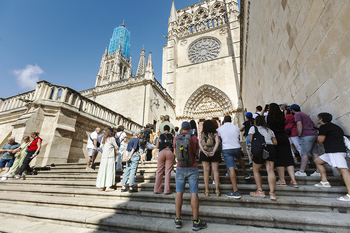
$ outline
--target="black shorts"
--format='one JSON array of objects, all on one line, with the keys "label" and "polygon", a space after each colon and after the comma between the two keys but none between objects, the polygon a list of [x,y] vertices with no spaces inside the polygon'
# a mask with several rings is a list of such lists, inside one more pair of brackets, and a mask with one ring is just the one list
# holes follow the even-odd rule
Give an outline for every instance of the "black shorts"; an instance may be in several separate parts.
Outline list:
[{"label": "black shorts", "polygon": [[267,159],[263,159],[262,156],[263,155],[257,156],[253,155],[253,162],[256,164],[265,164],[266,161],[276,162],[276,153],[275,149],[273,145],[267,145],[269,152],[269,157]]}]

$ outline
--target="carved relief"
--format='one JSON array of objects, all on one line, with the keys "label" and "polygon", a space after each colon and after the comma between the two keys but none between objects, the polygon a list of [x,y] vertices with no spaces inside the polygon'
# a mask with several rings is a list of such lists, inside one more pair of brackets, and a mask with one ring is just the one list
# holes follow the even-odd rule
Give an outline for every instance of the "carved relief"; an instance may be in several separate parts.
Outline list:
[{"label": "carved relief", "polygon": [[220,35],[226,35],[227,33],[227,29],[225,28],[220,29],[220,33],[219,31]]},{"label": "carved relief", "polygon": [[187,44],[187,40],[185,39],[186,40],[182,40],[180,41],[180,45],[182,45],[183,46]]}]

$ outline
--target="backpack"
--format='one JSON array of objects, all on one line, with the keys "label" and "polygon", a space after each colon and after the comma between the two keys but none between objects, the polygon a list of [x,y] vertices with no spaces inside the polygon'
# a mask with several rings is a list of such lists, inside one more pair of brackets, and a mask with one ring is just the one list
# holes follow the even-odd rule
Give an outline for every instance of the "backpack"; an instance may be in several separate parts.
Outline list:
[{"label": "backpack", "polygon": [[208,135],[206,135],[203,131],[201,134],[201,144],[204,150],[208,152],[212,152],[215,146],[215,137],[212,133],[208,133]]},{"label": "backpack", "polygon": [[191,136],[193,135],[189,134],[179,134],[176,140],[176,155],[179,166],[183,167],[187,167],[191,166],[193,162],[191,154],[190,146]]},{"label": "backpack", "polygon": [[143,145],[147,143],[147,130],[145,129],[146,130],[142,130],[140,136],[139,141],[140,145]]},{"label": "backpack", "polygon": [[257,127],[255,125],[255,132],[252,139],[251,146],[251,151],[254,157],[266,159],[268,158],[268,151],[267,144],[266,144],[264,136],[259,132]]},{"label": "backpack", "polygon": [[[91,138],[91,134],[90,133],[89,137],[92,142],[92,144],[94,144],[94,140]],[[101,143],[97,141],[97,145],[96,143],[97,147],[100,147]]]},{"label": "backpack", "polygon": [[119,136],[119,137],[116,136],[115,138],[117,146],[120,147],[121,143],[121,142],[120,138],[123,133],[123,131]]}]

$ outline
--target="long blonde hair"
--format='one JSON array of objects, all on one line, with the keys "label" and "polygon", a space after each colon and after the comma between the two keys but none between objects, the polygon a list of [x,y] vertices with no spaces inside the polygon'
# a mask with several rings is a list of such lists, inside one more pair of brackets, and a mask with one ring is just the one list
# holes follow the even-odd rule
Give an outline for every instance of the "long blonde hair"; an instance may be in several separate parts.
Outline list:
[{"label": "long blonde hair", "polygon": [[115,133],[113,129],[109,128],[105,131],[104,136],[102,140],[102,144],[106,144],[105,143],[108,138],[116,136],[115,135]]}]

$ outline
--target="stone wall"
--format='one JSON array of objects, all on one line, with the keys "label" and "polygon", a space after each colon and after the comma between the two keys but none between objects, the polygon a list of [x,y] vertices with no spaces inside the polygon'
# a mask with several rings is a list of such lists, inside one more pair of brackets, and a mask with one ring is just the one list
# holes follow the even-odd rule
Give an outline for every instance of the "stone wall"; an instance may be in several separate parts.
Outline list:
[{"label": "stone wall", "polygon": [[247,111],[254,111],[256,106],[272,102],[285,102],[289,104],[298,103],[301,107],[302,111],[310,115],[315,122],[317,114],[325,111],[333,114],[335,123],[340,125],[349,136],[350,134],[350,110],[349,106],[350,90],[350,1],[346,0],[276,0],[262,1],[244,0],[242,4],[243,19],[242,24],[243,28],[241,37],[242,57],[243,103]]}]

